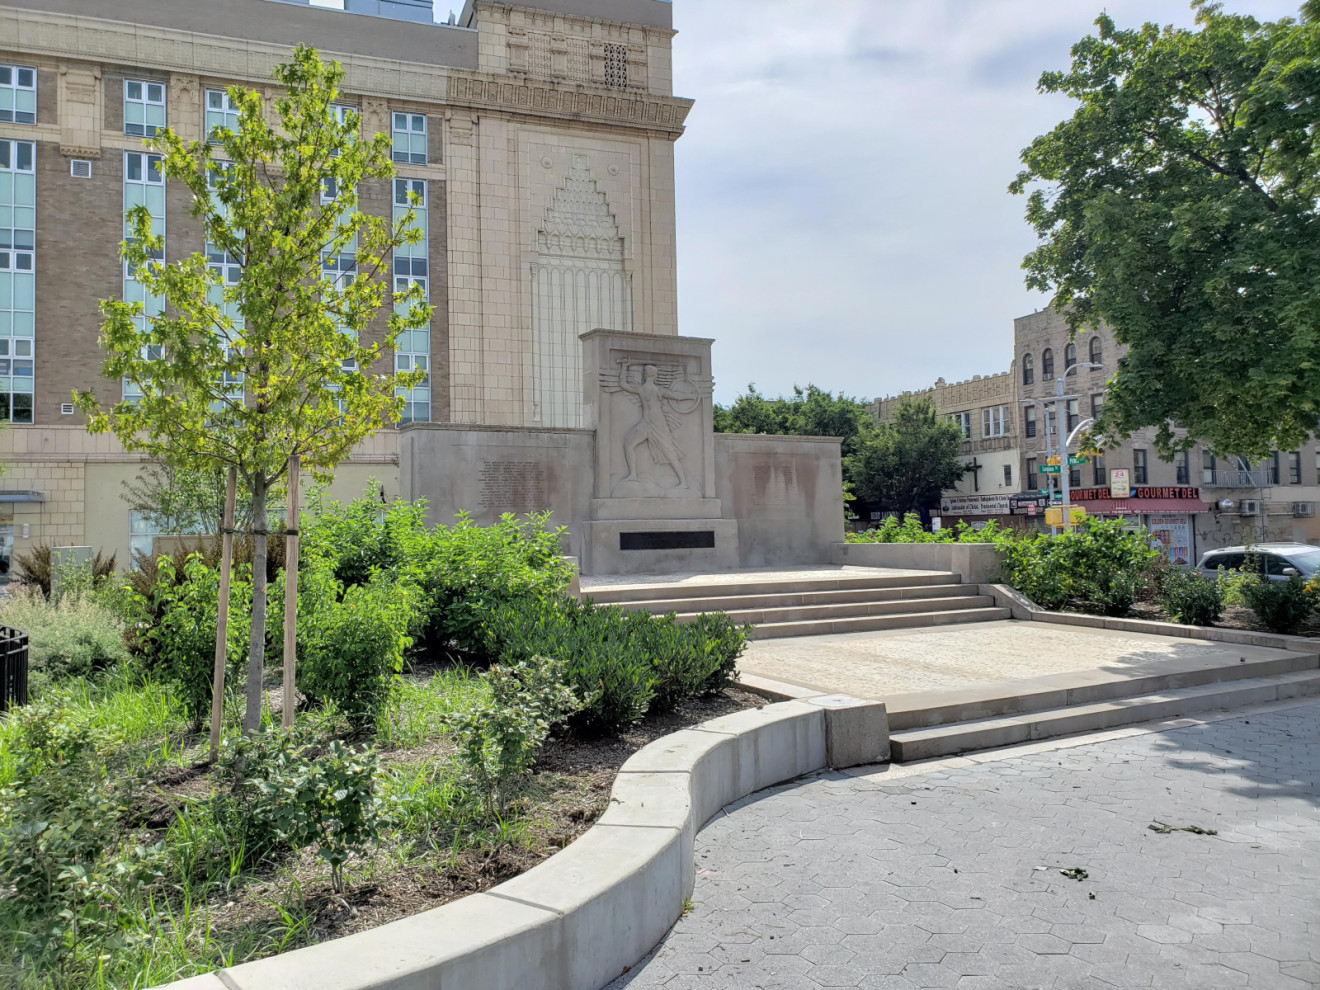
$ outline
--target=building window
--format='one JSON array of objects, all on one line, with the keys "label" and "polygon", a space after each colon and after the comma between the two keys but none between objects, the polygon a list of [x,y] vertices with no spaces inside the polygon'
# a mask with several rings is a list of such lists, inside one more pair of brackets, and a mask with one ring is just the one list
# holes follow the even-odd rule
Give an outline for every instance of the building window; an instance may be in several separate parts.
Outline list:
[{"label": "building window", "polygon": [[971,415],[970,411],[965,411],[951,414],[950,418],[957,424],[964,440],[971,440]]},{"label": "building window", "polygon": [[[151,217],[153,234],[165,236],[165,193],[164,180],[159,168],[161,161],[160,156],[137,152],[125,152],[123,190],[124,234],[125,240],[131,236],[129,213],[138,207],[146,207]],[[148,321],[164,312],[164,299],[148,294],[134,276],[134,272],[125,261],[123,276],[123,293],[125,302],[142,302],[144,313],[134,318],[139,332],[145,332]],[[141,394],[135,384],[125,380],[123,384],[123,397],[131,402]],[[158,348],[150,347],[143,353],[149,359],[161,359],[164,355]],[[159,251],[152,256],[163,261],[163,252]]]},{"label": "building window", "polygon": [[1077,353],[1075,343],[1069,342],[1065,347],[1065,371],[1077,364]]},{"label": "building window", "polygon": [[1003,469],[1004,483],[1005,487],[1011,488],[1012,484],[1012,464],[1004,464]]},{"label": "building window", "polygon": [[1280,482],[1280,461],[1279,452],[1275,450],[1266,460],[1266,485],[1278,485]]},{"label": "building window", "polygon": [[1095,419],[1099,417],[1104,401],[1104,393],[1094,393],[1090,399],[1090,410],[1091,418]]},{"label": "building window", "polygon": [[1080,422],[1079,407],[1079,400],[1075,399],[1066,400],[1066,422],[1067,434],[1070,435]]},{"label": "building window", "polygon": [[1005,420],[1006,406],[988,407],[982,410],[983,428],[983,438],[999,437],[1005,435]]},{"label": "building window", "polygon": [[1031,354],[1025,354],[1023,358],[1022,373],[1022,381],[1024,385],[1030,385],[1034,383],[1034,360]]},{"label": "building window", "polygon": [[[1203,451],[1202,484],[1212,486],[1216,484],[1217,476],[1217,465],[1216,458],[1209,450]],[[1317,469],[1320,473],[1320,453],[1317,457],[1318,464]]]},{"label": "building window", "polygon": [[1135,485],[1145,485],[1149,483],[1148,476],[1148,453],[1146,449],[1136,448],[1133,451],[1134,464],[1133,481]]},{"label": "building window", "polygon": [[158,537],[190,535],[204,535],[209,527],[199,520],[183,523],[167,518],[162,518],[155,513],[141,510],[130,510],[130,563],[133,570],[138,570],[140,565],[140,555],[151,559],[155,554],[154,539]]},{"label": "building window", "polygon": [[0,123],[13,123],[36,124],[36,68],[7,65],[0,65]]},{"label": "building window", "polygon": [[1301,453],[1296,451],[1288,453],[1289,473],[1289,483],[1295,485],[1300,485],[1302,482],[1301,473]]},{"label": "building window", "polygon": [[[413,216],[411,228],[420,230],[422,237],[417,243],[400,245],[394,252],[393,270],[394,274],[395,308],[397,312],[405,305],[397,298],[415,286],[421,286],[424,303],[429,301],[429,246],[428,183],[422,180],[396,179],[394,183],[393,219],[396,228],[402,225],[411,209]],[[431,358],[430,329],[429,325],[401,333],[395,343],[395,371],[401,373],[421,370],[427,373],[421,382],[410,389],[396,389],[396,396],[405,400],[400,423],[430,422],[432,414],[430,364]]]},{"label": "building window", "polygon": [[428,163],[427,144],[427,116],[420,114],[394,112],[392,116],[393,120],[392,138],[393,142],[393,161],[397,163],[419,165],[424,165]]},{"label": "building window", "polygon": [[1068,468],[1069,476],[1069,485],[1071,489],[1080,489],[1082,486],[1082,471],[1080,466],[1072,466]]},{"label": "building window", "polygon": [[134,80],[124,80],[124,134],[136,136],[154,136],[165,127],[166,118],[164,84]]},{"label": "building window", "polygon": [[1054,361],[1052,349],[1046,348],[1042,353],[1042,378],[1047,381],[1054,377]]},{"label": "building window", "polygon": [[1094,364],[1103,364],[1103,356],[1102,343],[1099,334],[1095,334],[1090,338],[1089,347],[1089,361]]},{"label": "building window", "polygon": [[239,127],[240,109],[225,90],[207,90],[205,94],[205,128],[208,140],[214,140],[215,132],[220,129],[226,129],[237,134]]},{"label": "building window", "polygon": [[35,143],[0,140],[0,422],[31,424],[33,420],[33,360],[35,317],[35,216],[36,212]]},{"label": "building window", "polygon": [[605,83],[608,88],[622,89],[628,87],[627,50],[626,46],[618,44],[604,44],[604,63]]},{"label": "building window", "polygon": [[1024,484],[1027,490],[1031,490],[1035,488],[1037,483],[1037,458],[1028,458],[1026,461],[1026,470],[1024,478]]},{"label": "building window", "polygon": [[1024,406],[1024,436],[1027,438],[1034,438],[1037,434],[1037,427],[1036,410],[1035,406]]},{"label": "building window", "polygon": [[1176,463],[1176,483],[1179,485],[1190,485],[1190,452],[1185,450],[1178,455]]},{"label": "building window", "polygon": [[1108,478],[1107,471],[1103,455],[1097,454],[1092,458],[1093,476],[1093,484],[1098,487],[1108,486]]}]

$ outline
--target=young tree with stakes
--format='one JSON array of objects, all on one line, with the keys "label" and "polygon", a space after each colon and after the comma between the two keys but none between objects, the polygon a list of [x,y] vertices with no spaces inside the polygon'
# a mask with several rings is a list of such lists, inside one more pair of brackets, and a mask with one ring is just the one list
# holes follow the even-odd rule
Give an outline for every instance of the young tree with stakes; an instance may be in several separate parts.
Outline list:
[{"label": "young tree with stakes", "polygon": [[253,544],[253,602],[244,730],[259,727],[266,628],[268,493],[297,462],[323,478],[370,432],[398,421],[404,401],[395,391],[417,385],[423,373],[377,374],[371,370],[402,332],[428,326],[431,310],[417,285],[397,295],[382,340],[370,342],[362,335],[384,303],[392,251],[422,237],[411,210],[397,225],[358,210],[358,184],[393,177],[388,134],[361,139],[357,114],[334,107],[344,70],[300,45],[291,62],[276,69],[275,79],[286,91],[274,101],[274,125],[260,94],[234,86],[227,92],[240,109],[237,131],[219,127],[201,141],[185,142],[168,129],[148,141],[164,180],[182,182],[193,195],[192,211],[202,227],[208,252],[164,263],[162,239],[145,206],[131,210],[122,254],[146,294],[164,304],[149,313],[140,302],[103,301],[104,375],[124,382],[129,396],[104,408],[90,391],[76,396],[93,432],[113,432],[125,447],[186,468],[226,467],[236,472],[251,495]]}]

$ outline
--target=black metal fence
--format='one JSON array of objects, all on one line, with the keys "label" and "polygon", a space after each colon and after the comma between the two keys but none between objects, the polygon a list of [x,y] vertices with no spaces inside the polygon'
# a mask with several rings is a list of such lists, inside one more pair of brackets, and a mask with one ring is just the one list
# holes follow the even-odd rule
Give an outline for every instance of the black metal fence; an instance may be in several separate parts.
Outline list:
[{"label": "black metal fence", "polygon": [[0,625],[0,712],[19,706],[26,705],[28,701],[29,650],[28,636],[25,632]]}]

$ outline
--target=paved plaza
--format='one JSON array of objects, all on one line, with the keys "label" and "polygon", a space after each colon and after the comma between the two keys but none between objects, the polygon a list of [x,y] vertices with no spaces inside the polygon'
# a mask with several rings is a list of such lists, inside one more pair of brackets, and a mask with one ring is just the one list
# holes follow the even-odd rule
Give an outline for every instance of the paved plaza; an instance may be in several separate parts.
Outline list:
[{"label": "paved plaza", "polygon": [[986,688],[989,696],[998,696],[993,687],[1047,676],[1094,672],[1136,677],[1170,661],[1232,667],[1242,658],[1262,659],[1284,655],[1279,650],[1059,624],[1008,620],[957,626],[879,631],[752,641],[739,664],[740,672],[828,692],[893,701],[896,695],[922,694],[934,696],[951,689]]},{"label": "paved plaza", "polygon": [[[1320,984],[1320,701],[1292,702],[1261,708],[944,761],[818,775],[759,793],[726,808],[698,835],[694,905],[650,957],[611,985],[611,990],[860,987],[872,990],[1150,987],[1159,990],[1247,987],[1256,990],[1303,990]],[[1152,831],[1153,823],[1218,832]]]}]

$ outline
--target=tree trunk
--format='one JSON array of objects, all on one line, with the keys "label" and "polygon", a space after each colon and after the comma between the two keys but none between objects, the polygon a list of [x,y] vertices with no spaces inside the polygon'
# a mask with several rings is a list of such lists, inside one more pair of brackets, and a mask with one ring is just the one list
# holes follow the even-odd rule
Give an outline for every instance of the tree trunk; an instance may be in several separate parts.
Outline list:
[{"label": "tree trunk", "polygon": [[267,481],[263,474],[258,473],[253,477],[252,496],[253,549],[252,574],[252,617],[248,673],[246,689],[246,709],[243,726],[245,733],[254,733],[260,726],[262,705],[267,595],[266,561],[267,555],[267,513],[266,509]]},{"label": "tree trunk", "polygon": [[213,679],[213,690],[210,735],[210,758],[213,763],[217,759],[222,725],[227,654],[228,619],[232,560],[233,531],[236,493],[236,469],[231,465],[228,471],[225,504],[221,522],[222,544],[221,568],[217,618],[217,632]]}]

